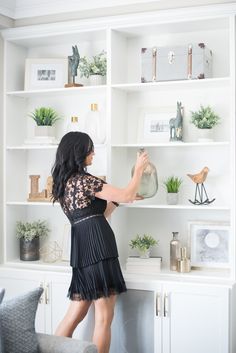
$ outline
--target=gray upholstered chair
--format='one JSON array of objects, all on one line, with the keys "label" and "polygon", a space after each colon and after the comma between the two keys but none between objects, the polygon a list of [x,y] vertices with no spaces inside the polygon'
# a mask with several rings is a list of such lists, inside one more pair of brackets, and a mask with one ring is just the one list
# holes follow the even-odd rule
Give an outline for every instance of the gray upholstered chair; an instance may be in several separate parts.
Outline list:
[{"label": "gray upholstered chair", "polygon": [[39,299],[43,291],[43,288],[37,288],[27,293],[2,303],[1,302],[3,298],[5,290],[0,288],[0,353],[5,353],[9,352],[14,353],[71,353],[97,353],[97,349],[95,345],[90,342],[69,338],[37,333],[35,333],[34,322]]},{"label": "gray upholstered chair", "polygon": [[79,340],[70,338],[54,336],[52,335],[41,334],[37,334],[37,336],[39,344],[39,349],[40,353],[97,353],[97,349],[95,345],[89,342]]}]

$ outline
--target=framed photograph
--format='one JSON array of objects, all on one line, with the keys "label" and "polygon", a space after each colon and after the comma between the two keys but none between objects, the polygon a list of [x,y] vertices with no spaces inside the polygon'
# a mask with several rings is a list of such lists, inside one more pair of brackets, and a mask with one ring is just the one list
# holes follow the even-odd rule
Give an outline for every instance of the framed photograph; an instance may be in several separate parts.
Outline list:
[{"label": "framed photograph", "polygon": [[214,268],[230,268],[230,228],[229,224],[214,222],[189,222],[189,238],[190,242],[191,262],[191,266],[195,267]]},{"label": "framed photograph", "polygon": [[62,88],[64,87],[64,84],[68,82],[68,58],[63,59],[55,58],[46,59],[41,59],[27,58],[25,64],[25,84],[24,89],[27,90]]},{"label": "framed photograph", "polygon": [[69,223],[64,225],[63,233],[62,244],[62,261],[70,261],[70,257],[71,243],[71,226]]},{"label": "framed photograph", "polygon": [[140,112],[139,122],[138,127],[138,139],[137,137],[138,142],[142,142],[163,143],[169,142],[170,138],[170,130],[169,123],[170,119],[176,117],[176,107],[165,107],[151,108],[142,108]]}]

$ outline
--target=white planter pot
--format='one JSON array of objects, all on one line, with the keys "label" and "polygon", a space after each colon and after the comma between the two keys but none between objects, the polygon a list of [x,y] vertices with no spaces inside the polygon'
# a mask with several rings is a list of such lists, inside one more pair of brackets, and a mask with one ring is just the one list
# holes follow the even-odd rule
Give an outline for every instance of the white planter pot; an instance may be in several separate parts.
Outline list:
[{"label": "white planter pot", "polygon": [[141,258],[145,259],[150,258],[151,249],[150,248],[144,251],[139,251],[140,258]]},{"label": "white planter pot", "polygon": [[212,129],[198,129],[198,142],[212,142],[213,140],[213,133]]},{"label": "white planter pot", "polygon": [[170,205],[174,205],[178,204],[178,198],[179,194],[177,193],[167,193],[167,204]]},{"label": "white planter pot", "polygon": [[35,129],[35,137],[54,137],[54,127],[52,126],[37,126],[36,124]]},{"label": "white planter pot", "polygon": [[90,85],[94,85],[94,86],[98,85],[102,85],[104,82],[104,76],[100,75],[91,75],[89,78]]}]

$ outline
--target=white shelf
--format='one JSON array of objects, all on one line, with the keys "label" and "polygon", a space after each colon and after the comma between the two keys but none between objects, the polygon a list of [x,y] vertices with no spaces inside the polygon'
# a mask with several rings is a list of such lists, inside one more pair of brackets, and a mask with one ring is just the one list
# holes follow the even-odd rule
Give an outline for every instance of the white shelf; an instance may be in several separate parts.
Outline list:
[{"label": "white shelf", "polygon": [[185,210],[194,210],[198,211],[199,210],[218,211],[229,211],[231,207],[227,206],[223,206],[205,205],[180,204],[176,205],[158,204],[146,204],[140,203],[143,201],[138,201],[137,203],[125,204],[120,204],[121,207],[130,208],[141,208],[152,209],[156,209]]},{"label": "white shelf", "polygon": [[7,204],[5,205],[10,206],[49,206],[53,207],[55,206],[57,207],[61,205],[58,203],[53,204],[52,202],[35,202],[19,201],[10,201],[5,203]]},{"label": "white shelf", "polygon": [[115,84],[110,85],[112,88],[119,89],[128,92],[139,92],[155,90],[184,89],[195,89],[193,88],[199,89],[207,87],[221,87],[230,85],[230,77],[223,77],[221,78],[214,78],[194,80],[190,80],[168,81],[159,82],[137,83]]},{"label": "white shelf", "polygon": [[105,90],[107,86],[105,85],[99,85],[97,86],[87,86],[79,87],[65,88],[49,89],[33,90],[23,91],[25,90],[19,91],[8,91],[6,94],[9,96],[14,96],[18,97],[27,98],[46,95],[48,96],[53,95],[63,95],[63,96],[67,94],[71,95],[72,94],[83,94],[83,93],[87,94],[90,92],[92,93],[98,91],[105,91]]},{"label": "white shelf", "polygon": [[[39,144],[37,145],[29,145],[11,146],[7,146],[6,149],[9,150],[56,150],[58,146],[58,144],[51,145],[47,145]],[[104,144],[95,144],[95,149],[98,148],[104,148],[108,145]]]},{"label": "white shelf", "polygon": [[171,281],[192,282],[196,282],[200,281],[201,283],[205,281],[208,283],[209,281],[214,282],[218,284],[231,284],[230,273],[228,270],[207,270],[193,269],[188,273],[180,273],[175,271],[171,271],[166,268],[161,269],[160,274],[149,274],[131,273],[122,268],[123,275],[125,280],[128,287],[139,286],[142,282],[145,288],[145,282],[150,285],[152,281],[155,282],[159,280]]},{"label": "white shelf", "polygon": [[227,141],[216,141],[218,142],[212,141],[214,142],[177,142],[157,143],[143,143],[123,144],[112,144],[111,147],[118,148],[128,148],[153,147],[178,147],[182,148],[189,147],[205,147],[224,146],[229,146],[230,143]]},{"label": "white shelf", "polygon": [[41,270],[56,271],[65,272],[71,272],[71,268],[68,261],[58,261],[50,263],[43,262],[42,260],[32,261],[22,261],[19,259],[15,259],[12,261],[6,261],[5,265],[8,267],[18,268],[27,269],[31,269],[36,270],[34,269]]}]

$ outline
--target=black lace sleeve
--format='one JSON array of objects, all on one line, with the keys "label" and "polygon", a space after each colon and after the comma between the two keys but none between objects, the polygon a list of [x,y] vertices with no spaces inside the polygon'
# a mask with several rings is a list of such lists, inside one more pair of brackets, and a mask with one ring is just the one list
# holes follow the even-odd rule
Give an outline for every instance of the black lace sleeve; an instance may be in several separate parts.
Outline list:
[{"label": "black lace sleeve", "polygon": [[101,179],[92,175],[88,174],[86,174],[83,178],[83,188],[85,193],[90,199],[94,199],[96,193],[101,191],[105,182]]}]

